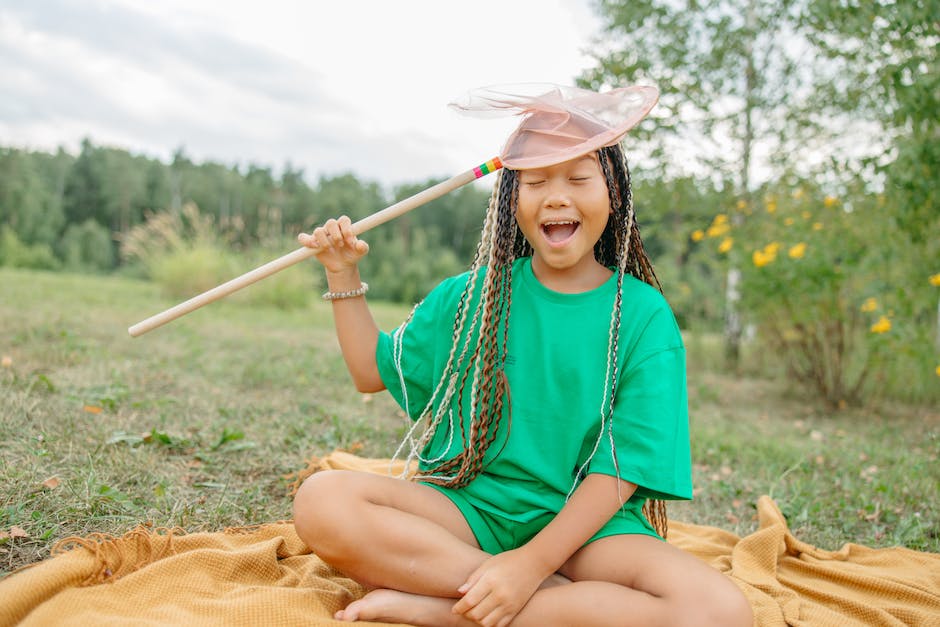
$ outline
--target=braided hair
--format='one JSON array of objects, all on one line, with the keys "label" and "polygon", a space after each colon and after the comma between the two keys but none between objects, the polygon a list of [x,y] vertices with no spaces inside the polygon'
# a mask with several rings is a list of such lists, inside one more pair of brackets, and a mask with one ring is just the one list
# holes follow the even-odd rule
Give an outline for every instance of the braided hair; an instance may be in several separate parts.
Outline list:
[{"label": "braided hair", "polygon": [[[407,461],[420,460],[424,469],[415,479],[451,487],[464,487],[483,471],[486,452],[495,440],[503,418],[511,424],[509,386],[504,370],[511,298],[512,267],[515,260],[532,254],[532,247],[517,227],[515,216],[519,192],[518,171],[503,169],[498,174],[484,222],[482,234],[470,271],[467,285],[459,300],[454,322],[453,343],[443,374],[426,407],[412,426],[396,453],[397,458],[407,444],[410,449]],[[622,306],[622,284],[625,273],[662,290],[643,245],[634,212],[630,174],[623,148],[618,144],[599,149],[597,156],[608,190],[612,213],[605,229],[594,248],[594,256],[600,264],[617,270],[617,289],[608,333],[607,374],[600,406],[601,424],[593,450],[580,469],[585,469],[604,438],[608,440],[615,463],[612,413],[618,378],[617,352]],[[449,440],[443,451],[450,450],[450,442],[458,433],[462,443],[461,452],[452,458],[422,456],[425,448],[442,426]],[[666,537],[667,525],[664,501],[650,500],[644,504],[643,513],[661,536]],[[411,316],[394,335],[393,357],[400,366],[402,336]],[[466,393],[470,393],[469,416],[464,415]],[[478,334],[476,342],[460,341]],[[478,290],[480,295],[475,305],[471,305]]]}]

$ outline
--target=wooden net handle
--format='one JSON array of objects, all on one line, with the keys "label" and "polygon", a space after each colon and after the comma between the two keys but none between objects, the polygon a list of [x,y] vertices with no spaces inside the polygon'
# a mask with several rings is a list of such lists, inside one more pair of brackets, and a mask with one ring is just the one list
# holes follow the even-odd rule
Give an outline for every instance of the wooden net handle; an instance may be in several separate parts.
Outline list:
[{"label": "wooden net handle", "polygon": [[[137,337],[256,282],[315,255],[319,251],[315,248],[303,247],[246,273],[140,322],[128,328],[128,333],[133,337]],[[352,224],[353,232],[358,235],[440,197],[481,177],[502,167],[497,157],[486,163],[448,179],[366,217]]]}]

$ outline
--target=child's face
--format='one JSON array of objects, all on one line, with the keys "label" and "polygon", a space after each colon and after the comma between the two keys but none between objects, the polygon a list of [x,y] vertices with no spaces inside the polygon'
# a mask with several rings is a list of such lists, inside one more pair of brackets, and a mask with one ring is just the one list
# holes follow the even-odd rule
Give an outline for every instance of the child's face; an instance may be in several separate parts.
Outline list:
[{"label": "child's face", "polygon": [[585,271],[595,271],[598,264],[594,257],[593,249],[606,227],[611,211],[607,185],[595,153],[549,167],[519,171],[519,194],[516,219],[520,229],[533,248],[533,264],[544,264],[545,269],[564,274]]}]

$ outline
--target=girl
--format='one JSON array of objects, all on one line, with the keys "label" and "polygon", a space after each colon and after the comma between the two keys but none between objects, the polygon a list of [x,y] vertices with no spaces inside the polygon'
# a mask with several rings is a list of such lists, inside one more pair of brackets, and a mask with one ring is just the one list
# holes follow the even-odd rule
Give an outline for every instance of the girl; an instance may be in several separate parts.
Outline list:
[{"label": "girl", "polygon": [[[719,572],[664,542],[666,519],[662,499],[692,498],[684,354],[680,333],[643,248],[633,210],[629,172],[618,137],[612,143],[557,162],[499,171],[475,261],[468,273],[444,281],[419,304],[405,323],[391,334],[380,333],[368,309],[357,264],[369,247],[352,233],[350,219],[342,217],[299,237],[325,266],[340,347],[357,388],[364,393],[388,389],[415,422],[407,439],[420,470],[414,481],[347,471],[327,471],[310,476],[297,493],[293,512],[297,532],[315,553],[372,590],[336,614],[337,619],[412,623],[416,625],[722,625],[752,625],[751,607],[736,586]],[[523,126],[557,114],[557,102],[548,111],[532,113]]]}]

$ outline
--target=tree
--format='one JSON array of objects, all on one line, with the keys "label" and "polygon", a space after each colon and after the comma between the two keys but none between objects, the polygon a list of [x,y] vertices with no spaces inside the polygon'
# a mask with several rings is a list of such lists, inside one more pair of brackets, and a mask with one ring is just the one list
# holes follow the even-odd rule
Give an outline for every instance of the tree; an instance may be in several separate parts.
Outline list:
[{"label": "tree", "polygon": [[[757,163],[757,155],[789,155],[797,134],[797,122],[787,114],[798,91],[797,52],[783,45],[796,31],[792,0],[736,0],[680,3],[670,0],[603,0],[597,5],[608,26],[594,53],[597,66],[581,75],[581,84],[596,89],[630,83],[653,82],[661,91],[660,105],[645,126],[633,134],[630,141],[640,153],[644,151],[662,177],[676,175],[680,163],[695,163],[696,175],[712,179],[718,185],[731,180],[738,197],[737,208],[751,206],[757,166],[766,171],[781,166],[779,157]],[[742,326],[738,310],[740,270],[732,265],[726,278],[726,353],[730,363],[737,366]],[[743,222],[743,211],[730,211],[732,224]]]},{"label": "tree", "polygon": [[80,153],[69,172],[65,184],[63,203],[67,222],[79,224],[90,218],[101,224],[106,226],[110,221],[104,210],[106,204],[103,193],[103,179],[105,168],[103,153],[86,138],[82,141]]},{"label": "tree", "polygon": [[0,154],[0,222],[9,226],[20,241],[27,245],[53,245],[64,224],[65,220],[60,203],[43,181],[36,159],[33,155],[14,149],[1,149]]}]

